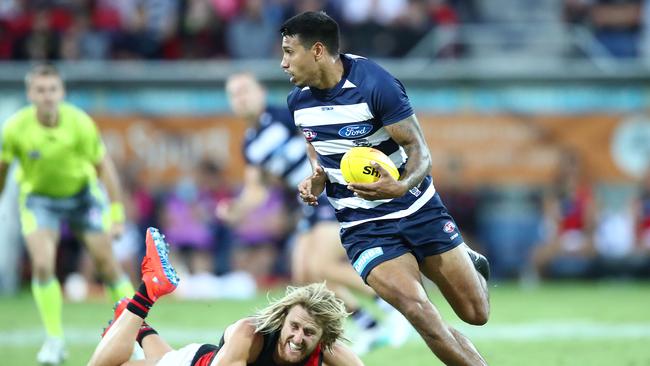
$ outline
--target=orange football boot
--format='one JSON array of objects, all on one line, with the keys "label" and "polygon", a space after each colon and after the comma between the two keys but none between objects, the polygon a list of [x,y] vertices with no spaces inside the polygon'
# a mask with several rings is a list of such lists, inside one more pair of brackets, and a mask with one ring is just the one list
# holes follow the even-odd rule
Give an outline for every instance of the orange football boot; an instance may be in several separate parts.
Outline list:
[{"label": "orange football boot", "polygon": [[175,270],[169,261],[168,255],[169,253],[169,244],[165,242],[163,233],[162,235],[157,228],[149,227],[146,233],[146,253],[141,264],[142,279],[146,286],[147,290],[147,296],[154,302],[159,298],[175,290],[179,282],[179,278]]}]

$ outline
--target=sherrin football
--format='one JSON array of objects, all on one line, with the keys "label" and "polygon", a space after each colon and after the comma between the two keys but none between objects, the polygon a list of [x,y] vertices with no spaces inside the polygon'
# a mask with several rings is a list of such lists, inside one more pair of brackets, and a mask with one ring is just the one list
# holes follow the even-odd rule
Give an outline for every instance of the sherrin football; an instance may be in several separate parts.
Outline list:
[{"label": "sherrin football", "polygon": [[395,180],[399,179],[399,173],[396,167],[389,157],[379,150],[369,147],[353,147],[344,154],[341,160],[340,165],[341,171],[344,178],[348,183],[372,183],[377,181],[380,176],[380,172],[370,163],[374,161],[379,164],[390,173]]}]

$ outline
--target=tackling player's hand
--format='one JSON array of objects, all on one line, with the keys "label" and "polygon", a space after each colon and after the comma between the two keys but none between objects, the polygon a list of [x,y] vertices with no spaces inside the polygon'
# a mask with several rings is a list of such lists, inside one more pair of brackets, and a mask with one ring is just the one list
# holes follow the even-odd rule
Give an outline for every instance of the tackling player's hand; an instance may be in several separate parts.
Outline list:
[{"label": "tackling player's hand", "polygon": [[321,166],[317,166],[313,172],[312,175],[304,179],[298,186],[299,195],[302,201],[312,206],[317,206],[318,204],[317,200],[319,195],[323,192],[327,178],[323,168]]},{"label": "tackling player's hand", "polygon": [[383,166],[375,162],[372,162],[372,166],[379,171],[380,177],[375,183],[349,183],[347,188],[354,192],[355,196],[357,196],[367,200],[375,200],[396,198],[404,195],[408,191],[408,187],[401,181],[395,180]]}]

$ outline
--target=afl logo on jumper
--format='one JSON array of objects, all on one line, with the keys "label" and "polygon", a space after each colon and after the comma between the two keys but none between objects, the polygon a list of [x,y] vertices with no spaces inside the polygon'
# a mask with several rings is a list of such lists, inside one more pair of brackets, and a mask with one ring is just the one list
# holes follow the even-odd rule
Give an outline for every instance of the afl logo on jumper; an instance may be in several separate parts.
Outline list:
[{"label": "afl logo on jumper", "polygon": [[349,125],[342,128],[338,131],[339,136],[346,138],[356,138],[364,136],[371,132],[373,126],[369,124],[357,124],[355,125]]},{"label": "afl logo on jumper", "polygon": [[447,233],[452,233],[455,229],[456,228],[454,223],[452,221],[448,221],[444,224],[443,229],[443,231]]},{"label": "afl logo on jumper", "polygon": [[317,133],[313,130],[308,128],[304,128],[302,131],[307,141],[312,141],[317,135]]}]

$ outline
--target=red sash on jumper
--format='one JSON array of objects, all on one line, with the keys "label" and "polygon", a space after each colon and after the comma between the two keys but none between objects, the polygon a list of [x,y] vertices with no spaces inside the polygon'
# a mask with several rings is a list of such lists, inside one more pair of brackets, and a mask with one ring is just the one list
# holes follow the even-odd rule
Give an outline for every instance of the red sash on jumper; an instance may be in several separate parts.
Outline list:
[{"label": "red sash on jumper", "polygon": [[212,351],[207,353],[200,357],[194,365],[195,366],[209,366],[213,359],[215,358],[217,351]]},{"label": "red sash on jumper", "polygon": [[319,343],[308,359],[304,366],[320,366],[321,364],[322,352],[320,343]]}]

